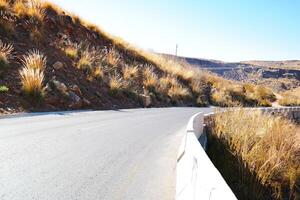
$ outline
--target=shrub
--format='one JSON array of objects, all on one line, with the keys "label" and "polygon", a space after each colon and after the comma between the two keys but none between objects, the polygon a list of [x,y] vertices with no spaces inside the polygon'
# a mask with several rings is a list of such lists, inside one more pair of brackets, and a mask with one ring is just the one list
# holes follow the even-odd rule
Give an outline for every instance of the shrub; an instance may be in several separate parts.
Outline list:
[{"label": "shrub", "polygon": [[8,67],[9,63],[9,60],[13,58],[13,51],[14,49],[12,44],[5,44],[0,41],[0,69],[3,68],[4,68]]},{"label": "shrub", "polygon": [[25,95],[28,96],[40,99],[41,98],[43,97],[44,89],[43,83],[44,79],[44,75],[43,71],[39,69],[36,69],[25,67],[19,72],[21,78],[22,88]]},{"label": "shrub", "polygon": [[9,91],[9,88],[6,86],[0,85],[0,93],[5,93]]},{"label": "shrub", "polygon": [[[275,199],[291,199],[297,192],[297,184],[299,184],[300,170],[299,165],[300,159],[299,154],[300,150],[299,129],[289,121],[280,117],[276,117],[256,111],[248,111],[242,110],[229,110],[224,113],[220,113],[216,115],[212,124],[212,133],[210,136],[211,149],[208,151],[210,156],[221,172],[224,177],[238,195],[238,199],[266,199],[265,195],[271,190]],[[238,181],[233,177],[239,177]],[[267,199],[273,199],[269,195]]]},{"label": "shrub", "polygon": [[42,53],[37,50],[32,50],[24,56],[23,57],[22,61],[24,69],[25,68],[37,70],[43,71],[45,68],[47,63],[47,59],[46,58]]}]

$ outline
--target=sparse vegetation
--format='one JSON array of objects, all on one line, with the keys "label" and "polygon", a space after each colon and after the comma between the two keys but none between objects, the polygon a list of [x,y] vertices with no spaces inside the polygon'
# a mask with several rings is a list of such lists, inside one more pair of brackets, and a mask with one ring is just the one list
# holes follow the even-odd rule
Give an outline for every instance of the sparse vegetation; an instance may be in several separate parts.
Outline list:
[{"label": "sparse vegetation", "polygon": [[13,52],[14,49],[12,44],[5,44],[1,42],[1,39],[0,42],[0,70],[4,68],[7,68],[9,65],[10,59],[12,59],[13,55],[12,56]]},{"label": "sparse vegetation", "polygon": [[[46,62],[45,56],[36,51],[31,51],[22,60],[23,67],[16,61],[14,67],[1,71],[0,77],[8,76],[2,84],[12,86],[11,91],[18,91],[20,86],[16,84],[9,84],[8,79],[16,83],[20,81],[19,77],[15,78],[11,75],[20,72],[24,93],[31,93],[27,82],[36,78],[36,89],[31,90],[43,92],[43,81],[47,82],[57,78],[62,82],[69,82],[69,86],[79,83],[85,92],[77,93],[88,96],[79,96],[88,100],[96,107],[103,107],[102,103],[96,99],[101,96],[106,102],[110,100],[109,94],[120,94],[119,107],[140,106],[140,102],[135,98],[130,98],[131,92],[137,96],[144,95],[152,100],[151,105],[156,106],[184,105],[205,106],[211,104],[219,106],[270,106],[273,100],[273,93],[266,88],[253,85],[246,87],[238,82],[228,81],[213,74],[197,69],[182,61],[153,53],[146,52],[131,45],[120,38],[111,35],[96,27],[48,2],[42,2],[38,0],[0,0],[0,35],[7,44],[4,49],[6,53],[0,56],[0,66],[8,66],[13,60],[12,54],[21,57],[26,52],[33,48],[42,49],[49,60],[49,64],[54,65],[57,61],[65,66],[62,70],[45,70]],[[61,98],[54,91],[49,89],[46,97],[50,97],[49,103],[58,102],[53,100]],[[9,40],[13,40],[15,51],[9,44]],[[66,107],[68,99],[60,99]],[[80,69],[71,71],[70,66]],[[40,92],[32,92],[34,95]],[[21,94],[18,101],[21,102]],[[16,106],[22,105],[16,102]],[[54,103],[54,107],[59,107]]]},{"label": "sparse vegetation", "polygon": [[214,163],[240,199],[293,199],[299,197],[300,165],[299,167],[300,157],[300,145],[299,128],[294,124],[287,120],[280,117],[276,117],[266,114],[262,114],[261,111],[254,111],[248,112],[244,110],[229,110],[224,113],[218,114],[214,119],[210,136],[210,145],[209,154]]}]

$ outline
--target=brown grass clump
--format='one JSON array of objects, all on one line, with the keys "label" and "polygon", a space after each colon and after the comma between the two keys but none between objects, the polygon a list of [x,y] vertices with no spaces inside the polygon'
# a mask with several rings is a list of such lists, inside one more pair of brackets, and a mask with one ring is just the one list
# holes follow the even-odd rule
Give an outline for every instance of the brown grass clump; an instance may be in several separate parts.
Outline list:
[{"label": "brown grass clump", "polygon": [[25,95],[32,97],[40,98],[43,96],[44,88],[43,84],[44,78],[44,73],[40,69],[24,68],[19,72],[21,78],[22,88]]},{"label": "brown grass clump", "polygon": [[123,78],[126,80],[128,80],[136,78],[138,75],[138,70],[139,72],[138,66],[127,66],[126,64],[125,68],[124,66],[122,70],[123,74]]},{"label": "brown grass clump", "polygon": [[64,49],[65,54],[69,57],[69,58],[74,59],[78,57],[79,50],[78,45],[73,45],[75,46],[69,46]]},{"label": "brown grass clump", "polygon": [[300,106],[300,88],[296,88],[298,89],[295,89],[291,91],[284,92],[282,95],[282,97],[279,101],[279,104],[283,106]]},{"label": "brown grass clump", "polygon": [[104,72],[102,68],[103,67],[98,67],[100,66],[96,67],[95,67],[93,71],[93,76],[97,78],[103,79],[104,77]]},{"label": "brown grass clump", "polygon": [[9,6],[9,4],[7,0],[0,0],[0,10],[7,10]]},{"label": "brown grass clump", "polygon": [[153,68],[152,67],[147,65],[146,67],[145,65],[145,68],[143,72],[143,84],[145,88],[146,89],[150,91],[154,91],[156,86],[157,86],[158,80],[157,76],[156,75],[153,71]]},{"label": "brown grass clump", "polygon": [[77,63],[77,68],[80,69],[91,71],[92,71],[96,61],[97,61],[99,53],[96,49],[88,47],[81,52],[80,58]]},{"label": "brown grass clump", "polygon": [[17,16],[22,17],[28,17],[35,22],[41,22],[44,20],[45,14],[45,10],[39,0],[18,0],[14,3],[13,8],[13,9]]},{"label": "brown grass clump", "polygon": [[5,68],[9,66],[10,59],[14,58],[13,57],[13,51],[14,49],[12,44],[5,44],[0,41],[0,69],[3,68]]},{"label": "brown grass clump", "polygon": [[43,54],[36,50],[32,51],[31,51],[26,55],[22,58],[23,67],[19,72],[21,78],[22,88],[25,95],[38,99],[42,99],[44,92],[43,80],[44,82],[44,70],[46,67],[46,62],[47,64],[46,58]]},{"label": "brown grass clump", "polygon": [[[220,161],[215,161],[219,167],[224,166],[220,169],[224,176],[232,180],[232,176],[239,176],[241,183],[237,184],[239,189],[235,188],[241,196],[239,198],[243,199],[245,194],[249,199],[264,199],[266,194],[266,187],[271,191],[274,199],[293,199],[296,195],[300,195],[299,190],[300,172],[300,144],[299,129],[289,121],[280,117],[276,117],[266,114],[262,114],[261,111],[247,111],[242,109],[237,111],[230,110],[215,116],[212,132],[212,136],[215,140],[213,144],[218,149],[218,145],[223,149],[221,154],[224,163],[220,164]],[[239,170],[234,170],[232,161],[235,160],[235,167]],[[235,174],[226,174],[226,170],[228,170]],[[224,154],[224,147],[228,152]],[[241,188],[240,184],[244,184]]]},{"label": "brown grass clump", "polygon": [[110,93],[113,95],[119,94],[119,93],[122,89],[123,87],[122,78],[118,75],[112,75],[110,78],[109,83]]},{"label": "brown grass clump", "polygon": [[108,63],[112,66],[114,66],[118,65],[121,61],[121,56],[115,48],[110,48],[112,49],[109,49],[106,56],[107,56],[107,63]]},{"label": "brown grass clump", "polygon": [[45,69],[47,62],[47,60],[45,56],[37,50],[31,50],[33,51],[29,51],[29,53],[25,56],[23,57],[22,61],[24,68],[32,69],[37,70],[43,71]]}]

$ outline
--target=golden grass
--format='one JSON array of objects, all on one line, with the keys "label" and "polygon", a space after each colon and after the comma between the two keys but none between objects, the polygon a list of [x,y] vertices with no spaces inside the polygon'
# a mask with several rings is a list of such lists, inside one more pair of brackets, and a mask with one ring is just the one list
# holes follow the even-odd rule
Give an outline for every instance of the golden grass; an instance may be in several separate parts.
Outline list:
[{"label": "golden grass", "polygon": [[23,67],[19,72],[21,80],[22,86],[23,91],[25,95],[39,99],[43,97],[44,91],[43,80],[44,82],[44,69],[46,68],[47,62],[47,58],[41,53],[37,50],[32,50],[24,56],[23,57],[22,61],[23,65]]},{"label": "golden grass", "polygon": [[13,58],[13,51],[14,49],[12,44],[5,44],[1,42],[1,39],[0,42],[0,68],[4,68],[8,67],[10,60],[11,59]]},{"label": "golden grass", "polygon": [[43,96],[44,88],[43,83],[44,79],[44,75],[43,70],[24,67],[19,73],[21,78],[22,87],[24,94],[29,96],[37,98],[41,98]]},{"label": "golden grass", "polygon": [[[86,69],[90,72],[96,72],[98,73],[95,67],[104,65],[111,68],[110,71],[120,68],[121,64],[133,65],[130,63],[124,63],[122,56],[124,50],[138,59],[144,61],[141,63],[149,63],[158,74],[153,73],[143,74],[143,84],[147,90],[154,90],[158,83],[158,78],[161,74],[165,74],[175,78],[181,83],[176,92],[176,86],[173,86],[171,94],[179,93],[183,94],[192,91],[193,96],[204,96],[216,98],[218,99],[213,102],[217,102],[220,105],[244,105],[243,99],[251,100],[253,99],[257,101],[257,105],[269,105],[271,101],[270,95],[259,89],[252,92],[252,93],[246,90],[241,90],[242,95],[238,95],[238,97],[233,97],[235,90],[233,93],[228,89],[221,89],[226,86],[235,87],[238,83],[228,81],[204,71],[197,69],[181,60],[152,53],[147,52],[141,49],[134,47],[125,41],[118,37],[113,36],[100,29],[96,26],[89,23],[69,13],[65,12],[66,15],[72,16],[73,21],[87,27],[89,30],[97,32],[101,37],[110,42],[111,42],[113,47],[100,54],[104,58],[100,60],[99,51],[95,51],[88,48],[84,50],[71,46],[63,49],[67,56],[77,61],[76,67],[80,69]],[[11,9],[17,16],[24,17],[28,17],[40,23],[45,19],[45,9],[53,9],[59,15],[63,14],[63,10],[54,4],[47,2],[42,3],[38,0],[29,0],[27,3],[26,0],[16,0],[13,4]],[[126,67],[122,69],[123,73],[124,79],[129,79],[137,73],[135,68],[126,69]],[[202,88],[203,85],[212,85],[212,93],[206,91],[204,92]],[[220,98],[224,93],[227,98]],[[37,32],[33,34],[39,35],[41,33]],[[0,0],[0,2],[7,2],[4,0]],[[161,80],[162,84],[165,80]],[[239,98],[244,95],[246,97]]]},{"label": "golden grass", "polygon": [[109,83],[110,93],[115,95],[116,94],[117,94],[121,91],[123,87],[122,78],[118,75],[112,75],[110,78]]},{"label": "golden grass", "polygon": [[[257,185],[256,181],[261,185],[270,188],[276,198],[282,199],[286,192],[288,191],[291,198],[294,194],[297,185],[296,184],[300,176],[300,168],[299,164],[300,160],[299,156],[300,148],[300,133],[295,124],[293,124],[289,121],[280,117],[275,117],[267,114],[263,114],[259,111],[252,111],[250,112],[242,109],[237,111],[230,110],[224,113],[217,115],[214,120],[213,135],[220,142],[226,145],[231,154],[237,158],[240,166],[238,173],[243,180],[250,180],[250,184]],[[253,179],[249,178],[248,176],[254,176],[257,178]],[[250,175],[246,172],[246,171],[250,171]],[[261,194],[253,194],[258,196]]]},{"label": "golden grass", "polygon": [[104,77],[104,72],[102,68],[103,67],[98,67],[100,66],[96,67],[95,67],[93,71],[93,75],[94,77],[103,79]]},{"label": "golden grass", "polygon": [[139,70],[138,66],[130,66],[126,65],[126,66],[122,68],[122,71],[124,80],[128,80],[133,79],[138,77],[138,74]]},{"label": "golden grass", "polygon": [[17,16],[22,17],[28,17],[35,22],[41,22],[44,20],[45,14],[45,10],[42,5],[42,3],[38,0],[27,0],[29,1],[23,0],[16,0],[16,1],[13,6],[13,10]]},{"label": "golden grass", "polygon": [[72,59],[76,59],[78,56],[78,52],[79,50],[77,45],[73,46],[69,46],[64,49],[65,54],[70,58]]},{"label": "golden grass", "polygon": [[0,10],[7,10],[9,6],[9,4],[7,0],[0,0]]},{"label": "golden grass", "polygon": [[37,50],[31,50],[33,51],[28,51],[30,52],[26,54],[28,55],[23,56],[22,63],[24,67],[25,68],[37,70],[43,71],[45,68],[47,64],[47,60],[45,56],[40,52]]},{"label": "golden grass", "polygon": [[119,64],[121,61],[121,56],[115,48],[110,48],[112,49],[109,49],[106,56],[107,56],[107,61],[111,66],[115,66]]},{"label": "golden grass", "polygon": [[153,71],[153,70],[152,66],[145,65],[147,66],[144,67],[143,76],[143,84],[145,88],[146,89],[150,91],[154,91],[156,86],[157,86],[158,80],[157,76]]},{"label": "golden grass", "polygon": [[173,85],[168,91],[168,96],[173,100],[177,101],[182,99],[182,100],[191,96],[191,95],[188,89],[183,87],[182,85]]},{"label": "golden grass", "polygon": [[98,58],[99,54],[99,53],[96,49],[88,47],[86,47],[81,53],[80,58],[77,63],[77,68],[80,69],[92,71],[94,65]]},{"label": "golden grass", "polygon": [[279,100],[279,104],[283,106],[300,106],[300,88],[296,88],[298,89],[295,89],[291,91],[284,92],[284,93],[280,95],[283,97]]}]

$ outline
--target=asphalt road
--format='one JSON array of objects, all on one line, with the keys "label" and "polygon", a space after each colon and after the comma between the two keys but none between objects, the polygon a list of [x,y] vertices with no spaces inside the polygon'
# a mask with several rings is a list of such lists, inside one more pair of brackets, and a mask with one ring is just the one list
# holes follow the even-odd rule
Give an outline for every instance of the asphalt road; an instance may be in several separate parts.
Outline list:
[{"label": "asphalt road", "polygon": [[184,108],[169,108],[165,109],[147,109],[69,113],[51,113],[28,117],[19,117],[0,120],[0,200],[74,200],[78,199],[87,200],[125,200],[129,199],[136,200],[165,200],[174,199],[175,195],[176,169],[176,158],[180,140],[184,133],[184,129],[190,117],[199,111],[208,112],[212,109]]}]

